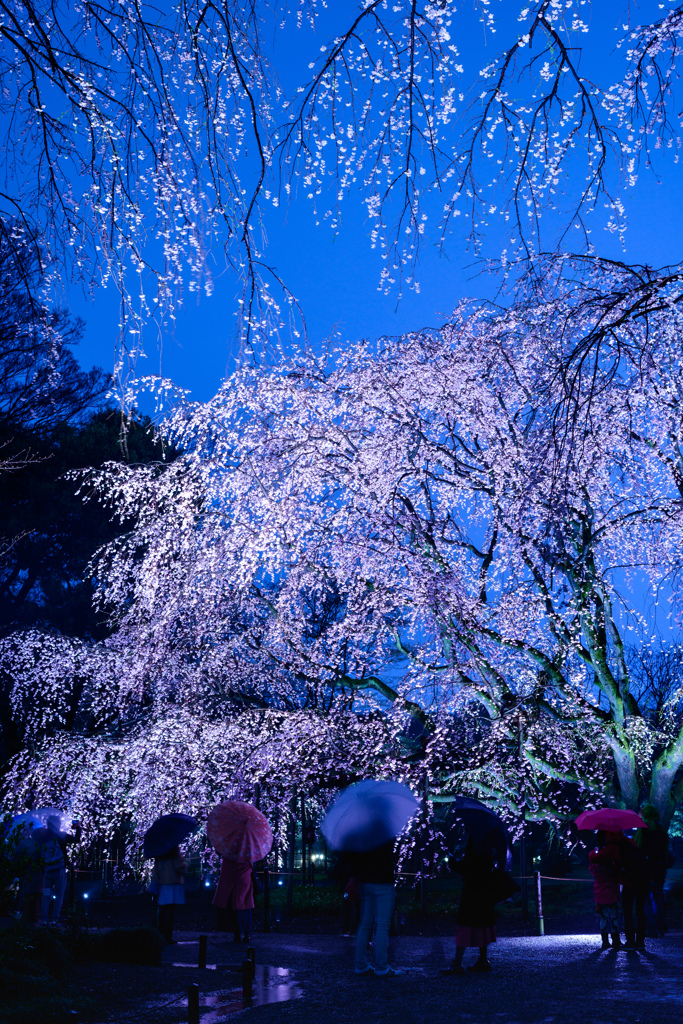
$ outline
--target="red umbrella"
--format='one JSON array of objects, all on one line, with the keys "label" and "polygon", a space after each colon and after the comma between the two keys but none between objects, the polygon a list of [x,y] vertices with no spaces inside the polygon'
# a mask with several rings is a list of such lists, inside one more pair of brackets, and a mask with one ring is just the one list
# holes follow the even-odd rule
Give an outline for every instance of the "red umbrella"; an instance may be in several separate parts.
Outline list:
[{"label": "red umbrella", "polygon": [[624,829],[639,828],[647,828],[646,823],[635,811],[615,808],[601,808],[586,811],[579,815],[575,821],[579,830],[594,830],[601,829],[607,831],[620,831]]},{"label": "red umbrella", "polygon": [[266,817],[256,808],[249,804],[239,801],[225,801],[216,806],[209,814],[207,822],[207,835],[217,852],[230,861],[253,863],[265,857],[272,847],[273,841],[273,833]]}]

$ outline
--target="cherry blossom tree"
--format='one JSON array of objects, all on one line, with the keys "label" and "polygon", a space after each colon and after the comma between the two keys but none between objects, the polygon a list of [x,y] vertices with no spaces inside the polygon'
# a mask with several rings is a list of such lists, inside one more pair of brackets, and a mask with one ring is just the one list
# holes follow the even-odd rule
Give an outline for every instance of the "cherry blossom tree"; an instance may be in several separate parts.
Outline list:
[{"label": "cherry blossom tree", "polygon": [[[430,195],[440,195],[439,240],[446,237],[462,202],[478,242],[501,196],[505,268],[521,258],[526,269],[509,309],[465,303],[444,328],[317,358],[305,355],[241,369],[206,405],[181,402],[162,428],[181,456],[168,466],[107,466],[88,475],[83,492],[97,492],[132,529],[100,553],[95,570],[115,631],[105,643],[43,648],[32,638],[11,638],[17,715],[34,716],[36,745],[12,770],[9,787],[25,796],[76,785],[95,757],[71,757],[81,743],[124,762],[183,711],[194,715],[192,729],[251,730],[253,721],[295,721],[303,733],[357,714],[381,717],[392,740],[375,762],[441,799],[466,786],[516,813],[567,818],[580,802],[655,803],[667,821],[683,796],[683,723],[678,685],[671,688],[654,718],[632,679],[627,644],[650,642],[655,606],[677,627],[680,556],[680,266],[653,270],[602,258],[593,250],[585,217],[606,200],[612,229],[621,228],[623,207],[610,175],[621,168],[631,185],[653,149],[677,145],[671,98],[677,68],[679,8],[627,33],[624,76],[605,89],[582,75],[572,34],[587,34],[581,4],[547,0],[525,6],[514,41],[477,76],[478,107],[460,96],[456,9],[449,0],[423,5],[368,0],[314,62],[312,80],[292,98],[274,90],[260,38],[260,5],[250,4],[234,52],[229,45],[237,7],[191,9],[173,39],[156,25],[178,70],[169,83],[150,56],[139,84],[146,117],[156,118],[148,139],[179,137],[169,158],[148,173],[114,167],[106,223],[115,232],[100,250],[106,269],[121,251],[111,240],[120,229],[135,241],[145,197],[156,202],[165,256],[161,295],[180,282],[186,242],[197,281],[205,271],[200,228],[227,217],[233,264],[244,276],[244,322],[249,332],[281,316],[258,276],[269,273],[255,236],[259,203],[285,200],[298,173],[318,216],[334,222],[347,191],[363,186],[387,286],[412,273],[429,220]],[[248,136],[257,143],[257,186],[245,192],[238,176]],[[190,151],[197,166],[217,168],[213,190],[181,172]],[[123,788],[136,807],[153,806],[143,772]],[[203,112],[215,107],[226,126],[234,117],[240,130],[204,135]],[[184,792],[183,809],[196,808],[207,763]],[[164,104],[177,91],[189,98],[185,122]],[[140,38],[120,22],[107,46]],[[235,793],[247,793],[235,765],[225,770]],[[577,223],[583,251],[565,253]],[[483,24],[496,29],[491,4],[481,4]],[[299,9],[314,19],[322,15],[313,2]],[[214,75],[225,91],[216,107]],[[25,694],[43,693],[30,711]],[[193,51],[183,31],[197,29]],[[171,782],[180,769],[166,758]],[[210,64],[220,49],[227,64]]]},{"label": "cherry blossom tree", "polygon": [[[482,790],[519,802],[519,764],[532,780],[576,784],[587,800],[608,798],[636,807],[646,794],[668,819],[681,797],[683,749],[678,686],[667,697],[665,713],[653,725],[632,688],[625,644],[652,632],[645,594],[654,594],[675,626],[680,558],[680,371],[678,307],[661,288],[659,306],[645,319],[629,294],[615,307],[590,374],[567,382],[567,354],[604,325],[604,308],[591,302],[597,279],[583,287],[569,281],[562,297],[502,310],[462,307],[446,329],[337,354],[337,361],[296,359],[274,370],[244,370],[208,404],[181,408],[168,422],[169,435],[185,455],[161,475],[114,466],[97,477],[122,515],[138,516],[138,527],[104,555],[102,599],[122,610],[116,641],[144,652],[136,685],[159,678],[161,664],[173,665],[174,680],[183,672],[188,686],[204,686],[214,672],[240,693],[290,701],[300,684],[397,703],[419,720],[475,702],[488,722],[468,776]],[[329,601],[335,594],[334,611],[313,631],[304,603]],[[572,414],[558,431],[558,411],[571,389]],[[614,295],[618,271],[601,286]],[[505,783],[504,758],[518,766]],[[551,809],[541,802],[534,810],[541,817]]]}]

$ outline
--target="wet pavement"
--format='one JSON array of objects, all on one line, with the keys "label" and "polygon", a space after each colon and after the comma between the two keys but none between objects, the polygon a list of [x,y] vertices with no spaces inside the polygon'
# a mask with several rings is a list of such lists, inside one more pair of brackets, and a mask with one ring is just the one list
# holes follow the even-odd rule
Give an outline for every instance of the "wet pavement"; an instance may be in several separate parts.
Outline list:
[{"label": "wet pavement", "polygon": [[[208,957],[216,970],[201,970],[197,968],[198,936],[184,933],[182,945],[168,948],[162,968],[137,968],[149,982],[146,998],[135,1006],[123,999],[119,1008],[96,1024],[126,1024],[133,1021],[150,1024],[184,1024],[188,1020],[187,985],[199,984],[201,1024],[232,1022],[300,1024],[448,1024],[461,1021],[465,1024],[574,1024],[584,1019],[633,1024],[681,1024],[683,1020],[683,932],[675,931],[663,939],[649,939],[646,952],[602,951],[596,934],[560,936],[503,938],[490,948],[491,975],[439,976],[439,971],[452,957],[454,940],[442,937],[402,937],[392,940],[389,960],[405,973],[390,978],[353,975],[353,940],[336,936],[271,934],[252,937],[257,962],[253,1004],[245,1007],[242,998],[241,965],[246,955],[246,948],[221,936],[209,936]],[[473,963],[477,951],[470,950],[464,963]]]}]

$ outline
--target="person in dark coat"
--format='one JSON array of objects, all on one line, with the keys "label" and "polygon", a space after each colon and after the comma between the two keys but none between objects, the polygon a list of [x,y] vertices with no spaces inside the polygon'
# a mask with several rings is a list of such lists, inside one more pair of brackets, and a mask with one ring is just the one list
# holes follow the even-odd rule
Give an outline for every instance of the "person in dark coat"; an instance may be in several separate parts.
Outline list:
[{"label": "person in dark coat", "polygon": [[634,841],[622,834],[618,844],[622,875],[622,903],[624,918],[625,950],[645,950],[646,920],[646,905],[650,892],[647,863],[644,853]]},{"label": "person in dark coat", "polygon": [[359,879],[353,874],[354,868],[352,860],[353,854],[342,852],[339,856],[334,869],[334,876],[339,886],[342,896],[341,919],[341,933],[343,937],[349,937],[356,932],[360,919],[361,900]]},{"label": "person in dark coat", "polygon": [[669,838],[666,829],[661,825],[658,810],[651,804],[644,804],[640,811],[642,817],[648,827],[637,831],[635,838],[636,845],[640,848],[645,858],[648,878],[650,886],[650,897],[659,935],[663,936],[667,932],[666,919],[666,907],[664,895],[664,887],[669,859]]},{"label": "person in dark coat", "polygon": [[495,924],[495,909],[493,883],[493,873],[496,868],[495,854],[484,841],[478,844],[470,838],[466,847],[464,857],[452,865],[453,869],[462,875],[463,885],[457,916],[456,952],[450,967],[441,973],[448,974],[464,974],[463,959],[467,947],[479,948],[479,958],[469,970],[483,972],[491,971],[487,953],[489,944],[496,941]]}]

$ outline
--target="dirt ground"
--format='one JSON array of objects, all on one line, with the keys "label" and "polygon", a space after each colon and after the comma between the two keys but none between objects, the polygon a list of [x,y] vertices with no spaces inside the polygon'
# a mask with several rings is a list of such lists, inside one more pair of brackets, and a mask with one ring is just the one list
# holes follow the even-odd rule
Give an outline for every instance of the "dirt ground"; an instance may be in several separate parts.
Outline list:
[{"label": "dirt ground", "polygon": [[[255,936],[257,980],[255,1005],[243,1010],[239,969],[246,949],[223,934],[209,935],[207,962],[216,969],[199,970],[196,966],[199,948],[198,933],[178,932],[179,944],[166,948],[163,965],[154,968],[119,965],[84,965],[76,968],[72,983],[110,1010],[88,1020],[90,1024],[183,1024],[188,1020],[187,991],[191,983],[199,984],[201,1023],[208,1024],[242,1019],[257,1024],[308,1024],[315,1021],[325,1024],[451,1024],[455,1021],[471,1024],[576,1024],[577,1020],[679,1024],[683,1016],[683,932],[679,928],[661,939],[648,939],[645,953],[618,951],[600,952],[597,934],[503,937],[491,949],[492,974],[443,977],[438,973],[452,955],[453,939],[445,936],[403,936],[391,940],[390,961],[405,973],[391,978],[357,977],[353,974],[353,939],[323,934],[272,934]],[[465,963],[474,961],[474,951],[470,951]]]}]

